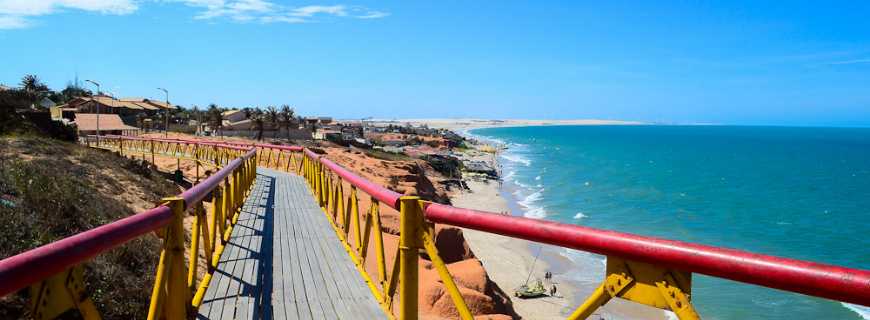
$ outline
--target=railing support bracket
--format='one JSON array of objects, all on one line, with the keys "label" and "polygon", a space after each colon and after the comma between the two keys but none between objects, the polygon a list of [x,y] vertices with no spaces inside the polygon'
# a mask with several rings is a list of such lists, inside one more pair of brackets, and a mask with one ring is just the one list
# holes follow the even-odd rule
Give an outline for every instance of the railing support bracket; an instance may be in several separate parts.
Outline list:
[{"label": "railing support bracket", "polygon": [[604,281],[587,299],[583,304],[570,315],[567,319],[585,319],[600,307],[607,303],[611,298],[619,298],[661,309],[673,311],[679,319],[684,320],[700,319],[690,302],[691,278],[691,273],[668,269],[650,264],[627,260],[609,255],[607,259],[606,276]]}]

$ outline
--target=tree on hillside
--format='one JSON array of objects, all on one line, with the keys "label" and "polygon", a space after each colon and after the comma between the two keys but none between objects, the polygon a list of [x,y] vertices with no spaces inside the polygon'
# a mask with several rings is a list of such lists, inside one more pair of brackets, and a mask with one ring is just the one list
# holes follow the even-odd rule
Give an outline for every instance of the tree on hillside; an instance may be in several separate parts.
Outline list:
[{"label": "tree on hillside", "polygon": [[50,89],[43,83],[41,81],[36,75],[28,74],[23,77],[21,81],[21,89],[30,105],[34,105],[38,104],[39,100],[50,93]]},{"label": "tree on hillside", "polygon": [[287,131],[287,139],[290,140],[290,129],[292,125],[296,122],[295,110],[286,104],[281,106],[279,113],[280,117],[280,123]]},{"label": "tree on hillside", "polygon": [[91,91],[81,87],[76,84],[68,83],[65,89],[60,92],[62,98],[61,101],[55,101],[58,103],[65,103],[75,98],[82,97],[90,97],[94,94]]},{"label": "tree on hillside", "polygon": [[27,106],[28,101],[23,91],[17,89],[1,90],[0,93],[0,133],[8,131],[20,124],[22,120],[20,115],[15,112],[16,108]]},{"label": "tree on hillside", "polygon": [[264,114],[264,120],[270,124],[270,129],[274,129],[279,131],[280,114],[277,108],[273,106],[268,106]]},{"label": "tree on hillside", "polygon": [[244,108],[243,110],[245,113],[246,117],[252,121],[254,125],[257,132],[256,140],[261,141],[263,137],[264,126],[265,120],[265,114],[260,108],[254,107],[256,108]]},{"label": "tree on hillside", "polygon": [[217,105],[212,103],[210,104],[206,113],[206,117],[209,125],[213,131],[218,132],[222,137],[222,129],[221,131],[222,123],[222,113],[221,109],[219,109]]},{"label": "tree on hillside", "polygon": [[64,89],[59,92],[54,92],[48,97],[56,103],[61,104],[66,103],[76,98],[81,97],[90,97],[93,95],[92,92],[75,84],[70,82]]}]

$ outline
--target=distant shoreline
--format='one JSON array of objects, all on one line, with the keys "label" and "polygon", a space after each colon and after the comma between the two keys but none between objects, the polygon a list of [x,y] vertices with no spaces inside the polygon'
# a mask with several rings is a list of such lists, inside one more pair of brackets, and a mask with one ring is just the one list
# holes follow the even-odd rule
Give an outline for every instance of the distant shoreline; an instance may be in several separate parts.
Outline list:
[{"label": "distant shoreline", "polygon": [[425,125],[434,128],[438,128],[452,130],[461,132],[467,130],[484,128],[507,127],[546,126],[585,125],[648,125],[652,124],[638,121],[613,120],[591,119],[555,120],[513,119],[500,120],[498,119],[398,119],[392,120],[374,119],[367,121],[373,123],[390,123],[420,125]]}]

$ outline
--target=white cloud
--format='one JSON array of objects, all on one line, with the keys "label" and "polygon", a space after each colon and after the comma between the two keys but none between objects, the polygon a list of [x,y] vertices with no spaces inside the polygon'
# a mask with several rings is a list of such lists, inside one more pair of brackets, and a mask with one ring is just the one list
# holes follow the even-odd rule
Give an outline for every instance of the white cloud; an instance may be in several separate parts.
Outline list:
[{"label": "white cloud", "polygon": [[383,18],[389,16],[390,14],[386,12],[378,11],[368,11],[368,12],[362,15],[357,16],[357,18],[362,19],[374,19]]},{"label": "white cloud", "polygon": [[[202,20],[217,19],[221,18],[239,22],[282,23],[297,23],[316,22],[320,19],[331,18],[347,18],[374,19],[386,17],[389,13],[381,11],[371,10],[362,6],[330,5],[311,5],[299,7],[290,7],[278,4],[270,0],[153,0],[158,2],[179,4],[190,7],[201,9],[193,18]],[[33,17],[49,15],[67,11],[77,10],[110,15],[125,15],[137,11],[140,3],[148,2],[144,0],[0,0],[0,29],[19,29],[31,26]]]},{"label": "white cloud", "polygon": [[390,14],[380,11],[370,10],[364,7],[340,5],[311,5],[299,7],[291,7],[283,6],[267,0],[169,0],[167,1],[182,3],[190,7],[203,8],[202,12],[197,13],[194,18],[203,20],[221,18],[226,18],[239,22],[284,23],[297,23],[316,22],[317,18],[340,17],[351,17],[363,19],[373,19],[386,17]]},{"label": "white cloud", "polygon": [[342,5],[324,6],[316,5],[312,5],[310,6],[306,6],[293,9],[289,12],[291,16],[304,17],[311,17],[317,14],[324,14],[338,16],[347,16],[346,6]]},{"label": "white cloud", "polygon": [[0,30],[5,29],[18,29],[27,27],[29,24],[25,19],[19,16],[0,16]]},{"label": "white cloud", "polygon": [[133,0],[0,0],[0,29],[9,29],[24,28],[32,24],[30,18],[38,16],[53,14],[66,9],[77,10],[113,15],[122,15],[129,14],[136,11],[138,7],[137,3]]}]

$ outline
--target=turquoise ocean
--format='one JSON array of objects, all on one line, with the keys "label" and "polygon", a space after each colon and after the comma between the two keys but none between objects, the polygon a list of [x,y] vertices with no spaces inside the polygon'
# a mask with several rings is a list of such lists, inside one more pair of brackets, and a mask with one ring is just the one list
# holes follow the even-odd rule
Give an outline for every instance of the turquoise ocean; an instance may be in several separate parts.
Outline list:
[{"label": "turquoise ocean", "polygon": [[[548,126],[475,129],[466,134],[508,146],[500,156],[505,191],[525,216],[643,235],[693,242],[870,270],[870,128],[759,127],[749,126]],[[870,319],[870,308],[832,301],[704,276],[695,275],[692,300],[703,319]],[[597,272],[578,272],[568,275],[578,282],[592,286],[602,279],[604,257],[565,249],[562,254],[578,265],[600,265]]]}]

